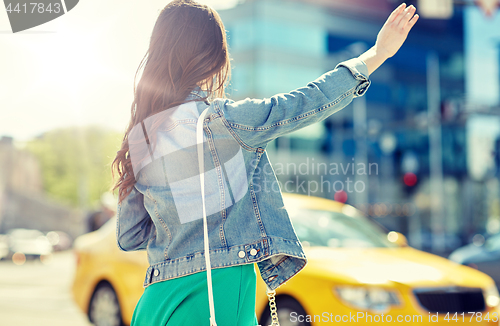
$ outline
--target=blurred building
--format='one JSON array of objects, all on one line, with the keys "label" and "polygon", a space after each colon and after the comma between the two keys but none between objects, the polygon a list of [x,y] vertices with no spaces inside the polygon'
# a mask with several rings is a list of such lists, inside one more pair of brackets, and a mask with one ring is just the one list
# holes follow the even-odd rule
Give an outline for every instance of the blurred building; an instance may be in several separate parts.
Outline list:
[{"label": "blurred building", "polygon": [[50,200],[43,195],[43,186],[40,166],[38,160],[30,153],[15,147],[14,140],[10,137],[3,136],[0,140],[0,234],[5,233],[10,229],[17,228],[37,229],[44,232],[56,230],[66,232],[73,238],[87,231],[83,222],[84,215],[80,212]]},{"label": "blurred building", "polygon": [[[271,143],[267,149],[280,181],[295,185],[282,190],[334,198],[340,188],[347,197],[347,202],[358,207],[387,227],[405,233],[413,246],[444,253],[466,242],[477,232],[484,232],[491,218],[492,202],[498,203],[498,187],[490,180],[472,178],[470,174],[471,157],[467,157],[471,147],[470,121],[475,102],[471,100],[471,89],[481,90],[480,71],[472,73],[467,69],[471,53],[477,55],[479,50],[465,50],[478,45],[471,41],[477,32],[466,19],[479,19],[477,12],[464,14],[469,8],[456,7],[450,19],[420,19],[400,51],[370,76],[372,83],[366,95],[321,123],[305,128]],[[250,0],[220,13],[228,34],[233,67],[230,97],[235,99],[268,97],[304,86],[342,61],[359,55],[373,45],[377,34],[390,12],[402,2],[385,0]],[[299,173],[281,167],[308,166],[308,173]],[[323,165],[338,168],[319,171],[314,169]],[[497,51],[495,71],[498,77],[498,61],[500,57]],[[494,119],[495,130],[500,131],[500,123]],[[306,187],[298,187],[301,181],[306,181]],[[473,75],[479,86],[470,80]]]}]

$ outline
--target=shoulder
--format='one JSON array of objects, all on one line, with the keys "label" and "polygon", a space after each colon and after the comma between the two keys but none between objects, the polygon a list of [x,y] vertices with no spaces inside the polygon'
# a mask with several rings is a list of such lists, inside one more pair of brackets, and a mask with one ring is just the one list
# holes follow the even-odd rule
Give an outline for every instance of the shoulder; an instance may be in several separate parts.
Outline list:
[{"label": "shoulder", "polygon": [[244,99],[235,101],[235,100],[223,98],[217,98],[212,103],[216,112],[227,120],[233,123],[238,123],[247,124],[252,122],[257,124],[262,123],[262,119],[266,116],[264,111],[269,107],[272,102],[271,98],[260,99],[248,98],[248,97]]}]

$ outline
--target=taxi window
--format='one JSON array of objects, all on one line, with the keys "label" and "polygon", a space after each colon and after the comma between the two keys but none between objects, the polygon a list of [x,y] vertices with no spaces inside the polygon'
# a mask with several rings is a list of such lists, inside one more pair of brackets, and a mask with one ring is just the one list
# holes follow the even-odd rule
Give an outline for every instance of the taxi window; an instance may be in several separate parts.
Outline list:
[{"label": "taxi window", "polygon": [[296,233],[302,243],[306,245],[314,246],[364,248],[365,247],[397,247],[399,246],[387,240],[386,234],[370,221],[363,217],[353,217],[337,212],[318,210],[295,210],[289,213]]}]

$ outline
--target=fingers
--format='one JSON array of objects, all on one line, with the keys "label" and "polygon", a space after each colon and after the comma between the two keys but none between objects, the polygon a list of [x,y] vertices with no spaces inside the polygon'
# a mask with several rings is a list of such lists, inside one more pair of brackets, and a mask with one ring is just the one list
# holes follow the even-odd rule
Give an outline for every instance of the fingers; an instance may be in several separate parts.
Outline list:
[{"label": "fingers", "polygon": [[418,13],[417,15],[416,13],[411,19],[405,26],[404,28],[406,32],[410,32],[408,31],[414,26],[417,21],[419,17]]},{"label": "fingers", "polygon": [[401,12],[403,12],[406,7],[406,5],[407,4],[403,3],[395,9],[390,15],[387,21],[387,23],[391,23],[399,16]]},{"label": "fingers", "polygon": [[413,16],[416,10],[416,9],[412,4],[409,8],[408,6],[401,15],[401,19],[400,20],[397,24],[398,27],[402,29],[404,28]]}]

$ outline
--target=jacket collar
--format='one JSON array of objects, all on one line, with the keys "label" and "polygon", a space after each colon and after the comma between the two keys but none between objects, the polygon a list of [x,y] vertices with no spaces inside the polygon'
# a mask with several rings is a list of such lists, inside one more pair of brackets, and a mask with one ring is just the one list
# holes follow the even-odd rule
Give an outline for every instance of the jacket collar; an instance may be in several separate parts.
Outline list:
[{"label": "jacket collar", "polygon": [[207,95],[206,91],[200,90],[202,89],[198,86],[195,86],[197,87],[193,89],[188,96],[186,100],[194,100],[198,99],[205,98]]}]

